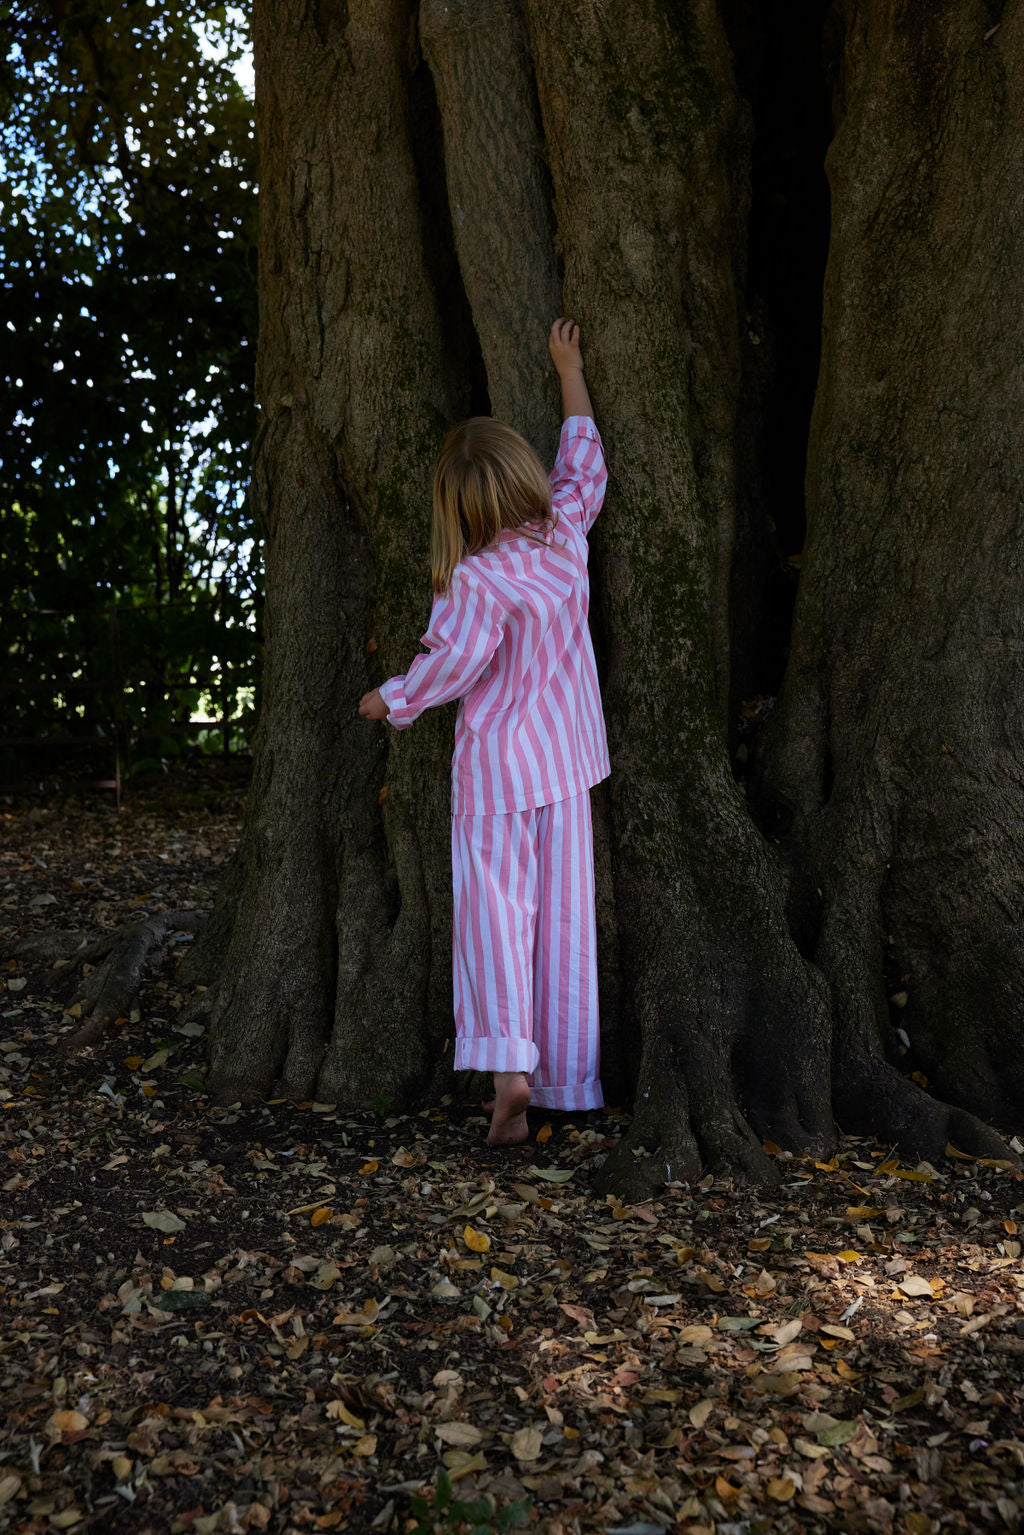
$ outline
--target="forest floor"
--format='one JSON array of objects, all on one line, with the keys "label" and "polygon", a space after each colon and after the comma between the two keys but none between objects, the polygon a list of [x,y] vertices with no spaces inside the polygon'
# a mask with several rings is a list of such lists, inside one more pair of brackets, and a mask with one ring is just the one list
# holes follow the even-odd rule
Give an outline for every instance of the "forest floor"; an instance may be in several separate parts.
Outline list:
[{"label": "forest floor", "polygon": [[596,1195],[589,1174],[624,1128],[624,1113],[535,1114],[527,1146],[489,1152],[481,1113],[446,1102],[419,1112],[345,1112],[320,1102],[213,1108],[202,1094],[202,1025],[182,1021],[175,944],[148,977],[137,1008],[96,1044],[70,1056],[64,1044],[78,1024],[65,1010],[78,976],[18,964],[18,937],[48,925],[97,932],[170,907],[206,907],[238,830],[242,789],[180,780],[161,794],[136,792],[119,814],[108,802],[64,798],[0,803],[0,1198],[0,1527],[17,1532],[428,1531],[504,1531],[518,1518],[549,1535],[878,1531],[897,1534],[1020,1529],[1024,1504],[1024,1280],[1018,1224],[1024,1225],[1024,1186],[1007,1164],[955,1160],[908,1169],[871,1142],[845,1139],[829,1164],[779,1157],[780,1185],[757,1192],[711,1176],[638,1207]]}]

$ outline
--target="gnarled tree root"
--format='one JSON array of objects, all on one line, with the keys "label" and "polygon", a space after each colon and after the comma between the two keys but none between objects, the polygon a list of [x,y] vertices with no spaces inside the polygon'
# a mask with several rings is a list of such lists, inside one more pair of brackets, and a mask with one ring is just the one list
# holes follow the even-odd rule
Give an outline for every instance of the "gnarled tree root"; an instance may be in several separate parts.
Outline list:
[{"label": "gnarled tree root", "polygon": [[762,1144],[767,1138],[796,1155],[829,1156],[835,1143],[829,1084],[831,1040],[827,992],[820,978],[803,960],[785,932],[777,906],[754,896],[740,878],[730,887],[719,881],[719,919],[714,925],[703,919],[696,899],[688,914],[665,916],[636,1000],[644,1039],[633,1124],[596,1176],[598,1189],[634,1200],[651,1196],[664,1183],[695,1183],[704,1173],[727,1173],[755,1185],[776,1182],[780,1172]]},{"label": "gnarled tree root", "polygon": [[51,964],[50,979],[62,976],[71,966],[99,961],[83,981],[71,1004],[80,1003],[86,1020],[65,1042],[66,1048],[76,1051],[98,1040],[114,1020],[128,1015],[137,997],[148,961],[163,958],[164,944],[172,932],[198,932],[206,920],[204,914],[192,911],[164,912],[90,941],[86,935],[75,930],[29,935],[10,944],[11,956],[25,962],[40,958]]},{"label": "gnarled tree root", "polygon": [[110,935],[91,942],[82,930],[46,929],[38,932],[12,936],[7,942],[0,957],[24,963],[41,962],[52,967],[53,973],[58,973],[73,962],[88,961],[95,954],[105,953],[109,947]]},{"label": "gnarled tree root", "polygon": [[926,1159],[934,1163],[947,1155],[947,1146],[970,1156],[1006,1160],[1021,1168],[1021,1161],[996,1131],[968,1111],[935,1098],[882,1059],[858,1053],[854,1058],[847,1057],[835,1075],[835,1111],[838,1122],[846,1132],[871,1134],[909,1160]]},{"label": "gnarled tree root", "polygon": [[163,945],[170,934],[177,931],[196,932],[206,919],[199,912],[164,912],[137,924],[132,924],[112,936],[107,957],[85,979],[75,1000],[81,1002],[88,1021],[66,1041],[68,1050],[78,1050],[98,1039],[115,1019],[126,1016],[137,996],[147,962],[153,957],[162,957]]}]

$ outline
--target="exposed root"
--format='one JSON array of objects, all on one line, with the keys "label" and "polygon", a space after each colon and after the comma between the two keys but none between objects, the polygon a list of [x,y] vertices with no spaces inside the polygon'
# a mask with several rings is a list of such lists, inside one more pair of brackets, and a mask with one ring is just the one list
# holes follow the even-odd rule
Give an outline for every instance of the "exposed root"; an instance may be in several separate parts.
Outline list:
[{"label": "exposed root", "polygon": [[79,930],[42,930],[42,931],[13,936],[8,940],[0,958],[17,960],[22,963],[43,962],[58,972],[73,961],[90,959],[92,951],[106,952],[115,935],[106,935],[103,939],[90,941],[87,934]]},{"label": "exposed root", "polygon": [[266,1102],[270,1096],[289,1096],[280,1093],[273,1083],[262,1083],[255,1086],[236,1076],[222,1080],[210,1091],[210,1102],[221,1109],[239,1105],[249,1106]]},{"label": "exposed root", "polygon": [[845,1132],[872,1134],[908,1159],[936,1162],[945,1156],[948,1145],[968,1155],[990,1157],[1008,1161],[1020,1169],[1021,1161],[994,1130],[968,1111],[942,1103],[882,1060],[869,1058],[846,1063],[844,1071],[836,1074],[842,1084],[836,1094],[836,1115]]},{"label": "exposed root", "polygon": [[613,1194],[623,1203],[640,1203],[652,1197],[668,1182],[695,1183],[700,1176],[702,1170],[699,1152],[683,1144],[661,1146],[652,1151],[627,1136],[609,1155],[606,1161],[594,1174],[593,1185],[598,1195]]},{"label": "exposed root", "polygon": [[695,1129],[702,1151],[705,1170],[717,1174],[734,1176],[738,1180],[755,1184],[771,1184],[777,1182],[779,1177],[777,1165],[764,1150],[762,1142],[735,1105],[731,1104],[723,1114],[721,1105],[715,1106],[717,1112],[695,1114]]},{"label": "exposed root", "polygon": [[699,1142],[686,1134],[673,1133],[652,1145],[653,1137],[643,1138],[631,1130],[595,1175],[594,1185],[598,1193],[613,1193],[625,1202],[639,1202],[654,1196],[668,1183],[695,1184],[706,1173],[727,1175],[755,1186],[768,1186],[779,1182],[781,1174],[774,1160],[768,1156],[741,1116],[737,1114],[728,1122],[705,1127]]},{"label": "exposed root", "polygon": [[685,1103],[676,1103],[676,1114],[667,1098],[664,1102],[649,1095],[639,1101],[636,1117],[627,1134],[595,1174],[594,1185],[600,1194],[612,1193],[624,1201],[637,1202],[651,1197],[668,1182],[695,1182],[705,1169],[703,1156],[691,1129]]},{"label": "exposed root", "polygon": [[822,1160],[832,1155],[837,1139],[833,1118],[829,1077],[831,1061],[831,1030],[830,1001],[826,984],[818,972],[802,962],[793,964],[773,987],[766,962],[753,1013],[764,1022],[749,1033],[736,1065],[745,1120],[760,1143],[767,1139],[795,1155],[809,1155]]},{"label": "exposed root", "polygon": [[146,965],[151,957],[162,957],[162,946],[170,933],[177,931],[196,932],[205,920],[201,913],[180,911],[163,913],[124,928],[76,951],[73,957],[78,961],[106,956],[85,978],[74,1000],[81,1004],[86,1021],[66,1042],[67,1049],[78,1050],[95,1042],[116,1018],[128,1016],[139,991]]},{"label": "exposed root", "polygon": [[835,1023],[832,1081],[834,1115],[844,1131],[873,1135],[908,1159],[942,1160],[948,1144],[965,1153],[1020,1163],[998,1134],[967,1109],[955,1106],[932,1095],[889,1063],[884,1054],[887,1006],[882,979],[884,971],[880,894],[889,847],[870,800],[853,832],[848,832],[849,844],[870,849],[858,860],[849,858],[829,889],[830,905],[815,958],[831,985]]},{"label": "exposed root", "polygon": [[[769,1078],[758,1083],[745,1071],[742,1082],[742,1093],[746,1120],[760,1142],[768,1140],[796,1156],[807,1155],[823,1161],[831,1156],[837,1143],[837,1133],[832,1113],[831,1097],[827,1081],[821,1081],[823,1067],[820,1057],[810,1062],[798,1051],[789,1050],[782,1056]],[[780,1029],[778,1037],[785,1040],[786,1034]]]}]

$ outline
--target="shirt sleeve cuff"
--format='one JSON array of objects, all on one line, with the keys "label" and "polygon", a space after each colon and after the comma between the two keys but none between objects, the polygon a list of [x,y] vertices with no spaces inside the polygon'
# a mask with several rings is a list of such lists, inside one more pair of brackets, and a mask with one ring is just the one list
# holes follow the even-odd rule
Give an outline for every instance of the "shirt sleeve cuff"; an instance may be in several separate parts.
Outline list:
[{"label": "shirt sleeve cuff", "polygon": [[400,675],[390,679],[380,686],[379,691],[388,708],[387,722],[397,729],[404,729],[411,725],[416,715],[411,709],[406,698],[404,689],[405,677]]},{"label": "shirt sleeve cuff", "polygon": [[591,417],[575,415],[566,418],[562,425],[559,449],[559,458],[566,454],[571,444],[581,439],[588,439],[600,443],[601,439],[595,422]]}]

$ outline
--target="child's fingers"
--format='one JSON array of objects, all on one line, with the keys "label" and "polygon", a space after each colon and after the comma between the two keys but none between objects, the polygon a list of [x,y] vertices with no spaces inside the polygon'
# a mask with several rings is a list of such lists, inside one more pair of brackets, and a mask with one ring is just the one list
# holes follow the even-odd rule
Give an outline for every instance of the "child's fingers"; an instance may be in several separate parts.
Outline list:
[{"label": "child's fingers", "polygon": [[577,323],[564,317],[559,317],[553,322],[551,330],[551,340],[553,344],[566,345],[577,345],[579,338],[579,327]]}]

